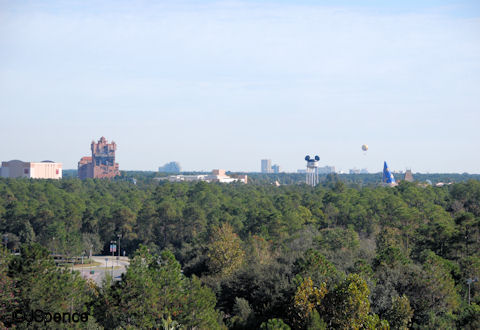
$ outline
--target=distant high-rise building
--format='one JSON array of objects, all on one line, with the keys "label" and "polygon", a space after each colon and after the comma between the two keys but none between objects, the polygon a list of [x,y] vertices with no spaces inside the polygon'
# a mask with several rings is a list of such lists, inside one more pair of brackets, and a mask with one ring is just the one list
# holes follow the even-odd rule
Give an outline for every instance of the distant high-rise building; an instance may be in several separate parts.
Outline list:
[{"label": "distant high-rise building", "polygon": [[78,164],[78,176],[80,179],[93,178],[112,178],[120,174],[119,169],[119,164],[115,162],[115,152],[117,147],[115,142],[110,143],[102,136],[97,144],[92,140],[91,147],[92,157],[82,157]]},{"label": "distant high-rise building", "polygon": [[318,169],[318,173],[321,174],[326,174],[335,173],[335,167],[333,166],[325,166],[323,167],[319,167]]},{"label": "distant high-rise building", "polygon": [[62,179],[62,164],[50,161],[34,162],[25,162],[18,160],[13,160],[6,162],[2,162],[2,166],[0,169],[0,176],[8,178],[21,178],[44,179]]},{"label": "distant high-rise building", "polygon": [[272,164],[272,169],[273,173],[279,173],[281,172],[281,168],[278,164],[274,164],[273,166]]},{"label": "distant high-rise building", "polygon": [[405,173],[404,180],[409,182],[413,182],[414,180],[412,172],[409,168]]},{"label": "distant high-rise building", "polygon": [[181,167],[179,163],[177,162],[169,162],[163,166],[159,167],[159,172],[172,173],[180,173],[181,171]]},{"label": "distant high-rise building", "polygon": [[349,172],[349,174],[360,174],[360,170],[355,168],[354,169],[350,169]]},{"label": "distant high-rise building", "polygon": [[271,159],[262,159],[261,162],[261,172],[264,173],[272,173],[272,170]]}]

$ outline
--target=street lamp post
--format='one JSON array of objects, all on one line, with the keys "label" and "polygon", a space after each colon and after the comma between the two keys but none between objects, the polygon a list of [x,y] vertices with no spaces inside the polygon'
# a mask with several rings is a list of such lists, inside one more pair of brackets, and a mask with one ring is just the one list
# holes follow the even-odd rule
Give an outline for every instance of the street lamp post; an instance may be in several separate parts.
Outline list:
[{"label": "street lamp post", "polygon": [[122,235],[120,234],[117,235],[118,239],[118,244],[119,242],[118,246],[119,244],[118,248],[119,247],[118,251],[118,255],[117,260],[118,260],[120,256],[121,246],[120,244],[121,242]]},{"label": "street lamp post", "polygon": [[478,278],[476,277],[472,279],[471,278],[467,279],[468,289],[468,302],[469,306],[471,302],[470,290],[471,286],[472,283],[477,282],[478,282]]},{"label": "street lamp post", "polygon": [[105,258],[106,265],[105,270],[105,277],[106,279],[106,275],[108,270],[107,271],[108,267],[108,258]]},{"label": "street lamp post", "polygon": [[81,261],[82,265],[82,275],[85,276],[84,273],[84,266],[83,268],[84,263],[84,259],[85,251],[83,251],[82,254],[82,260],[81,258],[82,262]]},{"label": "street lamp post", "polygon": [[[113,240],[109,243],[111,243],[112,261],[111,277],[113,278],[113,276],[114,258],[116,250],[116,241]],[[118,259],[117,262],[118,264]]]},{"label": "street lamp post", "polygon": [[118,250],[117,263],[117,267],[119,263],[119,261],[118,261],[120,257],[121,246],[120,242],[121,243],[122,234],[119,234],[117,235],[118,239]]}]

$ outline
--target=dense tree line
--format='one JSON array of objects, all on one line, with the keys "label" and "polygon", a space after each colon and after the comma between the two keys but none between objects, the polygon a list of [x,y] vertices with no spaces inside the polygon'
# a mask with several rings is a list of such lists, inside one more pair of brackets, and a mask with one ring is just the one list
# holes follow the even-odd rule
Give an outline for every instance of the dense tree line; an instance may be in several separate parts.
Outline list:
[{"label": "dense tree line", "polygon": [[[301,184],[305,182],[305,173],[251,173],[227,172],[228,175],[247,174],[249,179],[249,184],[259,185],[280,183],[278,184]],[[359,187],[367,186],[374,187],[378,186],[382,179],[382,172],[375,173],[347,174],[340,174],[336,173],[330,174],[319,174],[320,182],[325,183],[331,180],[332,175],[333,176],[350,185],[355,185]],[[413,173],[414,180],[420,183],[425,183],[430,182],[434,185],[441,182],[446,183],[452,183],[465,182],[469,180],[480,180],[480,174],[458,173]],[[125,181],[130,181],[134,179],[140,183],[149,183],[156,178],[163,178],[172,175],[171,173],[148,171],[121,171],[121,176],[116,178],[116,180]],[[63,173],[64,178],[77,178],[77,170],[64,170]],[[394,173],[395,180],[400,181],[404,179],[404,173]],[[182,174],[189,174],[193,175],[204,174],[208,174],[211,172],[182,172]]]},{"label": "dense tree line", "polygon": [[[480,328],[480,286],[478,282],[471,283],[469,306],[467,280],[480,276],[480,181],[472,180],[442,187],[434,187],[402,182],[396,187],[368,187],[342,181],[338,176],[328,176],[315,189],[304,185],[239,184],[175,183],[157,182],[151,178],[139,179],[136,185],[124,177],[116,181],[67,179],[52,181],[0,179],[0,234],[8,250],[20,252],[16,256],[2,251],[0,262],[0,314],[6,315],[16,309],[29,310],[40,308],[90,314],[88,327],[190,328],[279,329],[393,328]],[[80,255],[84,253],[108,253],[109,241],[122,236],[121,246],[132,259],[131,266],[118,283],[108,279],[101,288],[80,278],[78,274],[56,268],[49,254]],[[15,324],[14,320],[3,320],[5,327]]]},{"label": "dense tree line", "polygon": [[[356,185],[360,187],[366,186],[373,187],[378,186],[382,179],[382,172],[375,173],[345,174],[334,173],[330,174],[320,174],[319,176],[320,182],[324,183],[330,181],[332,176],[333,176],[350,185]],[[281,184],[300,184],[305,182],[305,173],[280,173],[276,174],[272,173],[267,174],[259,173],[246,173],[249,177],[250,184],[273,184],[277,182]],[[456,173],[413,173],[414,180],[420,183],[430,182],[432,184],[440,183],[441,182],[445,183],[462,182],[470,180],[480,180],[480,174]],[[130,176],[147,177],[146,173],[125,172],[124,176]],[[394,173],[394,177],[398,181],[404,180],[405,173]]]}]

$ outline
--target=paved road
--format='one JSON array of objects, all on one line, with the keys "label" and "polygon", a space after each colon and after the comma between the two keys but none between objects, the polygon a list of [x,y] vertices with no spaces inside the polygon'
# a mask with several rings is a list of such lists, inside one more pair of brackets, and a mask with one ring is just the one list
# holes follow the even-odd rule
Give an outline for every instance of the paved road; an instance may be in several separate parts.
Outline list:
[{"label": "paved road", "polygon": [[[75,267],[75,270],[79,271],[84,278],[94,280],[98,285],[102,285],[102,281],[105,279],[106,273],[113,274],[114,280],[120,280],[121,274],[125,272],[127,268],[125,267],[129,265],[129,261],[127,257],[122,257],[118,260],[110,255],[111,256],[92,256],[92,260],[101,264],[96,266],[90,267]],[[95,274],[90,274],[92,270]],[[105,260],[108,259],[108,261]]]}]

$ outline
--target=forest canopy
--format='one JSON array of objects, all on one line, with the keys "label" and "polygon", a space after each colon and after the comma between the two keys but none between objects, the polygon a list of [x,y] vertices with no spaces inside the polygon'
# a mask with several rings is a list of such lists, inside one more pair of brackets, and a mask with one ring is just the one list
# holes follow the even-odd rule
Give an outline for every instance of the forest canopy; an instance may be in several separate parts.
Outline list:
[{"label": "forest canopy", "polygon": [[[439,187],[403,182],[394,188],[362,185],[331,175],[314,188],[301,184],[274,186],[258,178],[255,184],[168,183],[146,178],[135,184],[124,178],[119,180],[65,179],[59,181],[41,180],[0,179],[0,232],[5,249],[0,256],[0,314],[6,315],[16,309],[48,308],[74,310],[91,314],[89,326],[112,328],[118,327],[211,329],[216,328],[249,329],[393,328],[480,328],[480,283],[466,281],[480,277],[480,181],[472,180]],[[50,254],[57,253],[72,256],[108,253],[109,243],[119,235],[123,238],[121,247],[131,259],[130,266],[119,282],[106,282],[101,288],[81,278],[78,273],[55,267]],[[4,326],[15,325],[13,320],[3,319]]]}]

